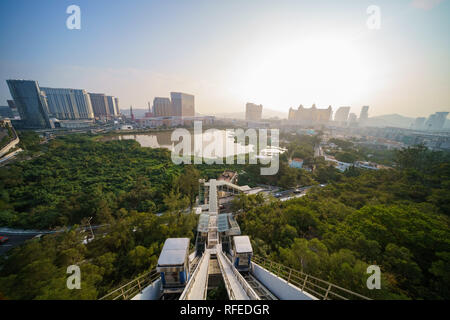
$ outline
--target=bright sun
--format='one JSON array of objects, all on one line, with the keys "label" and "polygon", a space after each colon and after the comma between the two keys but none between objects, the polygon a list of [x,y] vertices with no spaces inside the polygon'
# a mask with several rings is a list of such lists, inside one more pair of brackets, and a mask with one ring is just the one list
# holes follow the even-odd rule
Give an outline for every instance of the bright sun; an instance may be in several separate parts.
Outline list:
[{"label": "bright sun", "polygon": [[315,102],[321,107],[348,104],[357,99],[366,92],[371,71],[370,65],[364,61],[363,54],[350,42],[328,37],[320,37],[313,39],[296,43],[289,43],[273,47],[264,47],[253,55],[254,59],[247,61],[247,65],[241,67],[243,71],[237,85],[237,90],[242,99],[260,101],[274,107],[290,105],[295,107],[302,103],[306,106]]}]

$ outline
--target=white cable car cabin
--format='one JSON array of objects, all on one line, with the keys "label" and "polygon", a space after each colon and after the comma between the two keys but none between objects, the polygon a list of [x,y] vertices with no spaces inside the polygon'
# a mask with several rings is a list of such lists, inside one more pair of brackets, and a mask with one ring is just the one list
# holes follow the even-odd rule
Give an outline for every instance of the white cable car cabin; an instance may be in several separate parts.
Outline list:
[{"label": "white cable car cabin", "polygon": [[233,254],[232,256],[233,260],[233,264],[238,271],[242,271],[246,272],[250,271],[251,265],[251,259],[253,252],[250,240],[248,236],[233,236],[232,250]]},{"label": "white cable car cabin", "polygon": [[160,272],[162,284],[163,293],[175,293],[182,292],[190,277],[189,260],[189,246],[190,240],[187,238],[168,238],[165,242],[158,260],[157,271]]}]

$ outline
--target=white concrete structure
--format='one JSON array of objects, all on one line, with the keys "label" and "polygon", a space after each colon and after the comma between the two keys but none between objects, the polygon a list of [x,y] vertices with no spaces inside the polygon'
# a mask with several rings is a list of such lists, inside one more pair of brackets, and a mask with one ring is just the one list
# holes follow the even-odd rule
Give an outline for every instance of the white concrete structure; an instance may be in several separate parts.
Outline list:
[{"label": "white concrete structure", "polygon": [[191,277],[185,289],[181,295],[179,300],[204,300],[206,299],[208,279],[208,270],[211,250],[208,248],[202,256],[200,261],[197,267]]},{"label": "white concrete structure", "polygon": [[264,268],[252,262],[252,267],[253,275],[268,289],[277,297],[282,300],[318,300],[317,298],[303,291],[289,283],[285,280],[281,278],[270,272]]},{"label": "white concrete structure", "polygon": [[220,248],[217,253],[217,256],[222,273],[228,293],[230,299],[235,300],[259,300],[258,296],[251,287],[246,281],[241,274],[237,271],[229,260],[222,251],[221,246],[217,246]]}]

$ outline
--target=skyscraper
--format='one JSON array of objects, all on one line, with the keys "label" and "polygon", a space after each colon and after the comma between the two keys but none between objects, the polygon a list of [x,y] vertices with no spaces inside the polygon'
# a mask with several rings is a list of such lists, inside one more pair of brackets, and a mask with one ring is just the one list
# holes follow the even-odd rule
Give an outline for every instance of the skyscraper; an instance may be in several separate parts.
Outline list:
[{"label": "skyscraper", "polygon": [[425,124],[425,129],[431,131],[438,131],[442,129],[446,121],[447,116],[450,112],[435,112],[437,113],[431,115],[428,119]]},{"label": "skyscraper", "polygon": [[8,105],[10,108],[13,114],[13,118],[15,119],[19,119],[20,117],[20,115],[14,102],[14,100],[7,100]]},{"label": "skyscraper", "polygon": [[177,92],[171,92],[171,99],[174,116],[187,117],[191,117],[195,116],[195,101],[194,96],[189,94]]},{"label": "skyscraper", "polygon": [[120,99],[116,97],[114,98],[115,102],[115,104],[117,111],[118,116],[120,113],[119,100]]},{"label": "skyscraper", "polygon": [[368,114],[369,106],[363,106],[361,110],[359,121],[362,124],[368,120]]},{"label": "skyscraper", "polygon": [[118,116],[118,112],[116,104],[115,97],[111,96],[107,96],[108,107],[110,115],[113,116]]},{"label": "skyscraper", "polygon": [[37,81],[27,80],[6,80],[15,105],[18,109],[23,127],[28,128],[33,128],[37,129],[42,128],[51,128],[49,117],[49,111],[46,99],[41,92]]},{"label": "skyscraper", "polygon": [[300,124],[308,125],[313,124],[322,124],[326,123],[330,121],[332,116],[332,109],[330,105],[327,109],[318,109],[314,103],[310,109],[305,108],[301,104],[297,110],[290,108],[288,118],[289,120],[294,121]]},{"label": "skyscraper", "polygon": [[340,107],[336,112],[334,117],[334,121],[343,123],[347,122],[349,114],[351,108],[349,107]]},{"label": "skyscraper", "polygon": [[418,117],[417,119],[416,117],[414,124],[412,126],[413,129],[415,129],[419,130],[424,128],[424,124],[426,120],[426,118],[424,117]]},{"label": "skyscraper", "polygon": [[352,125],[356,124],[357,122],[357,115],[354,113],[350,113],[348,119],[349,124]]},{"label": "skyscraper", "polygon": [[15,100],[7,100],[8,105],[11,109],[15,109],[16,107],[14,101]]},{"label": "skyscraper", "polygon": [[89,93],[90,98],[92,107],[94,114],[95,117],[103,118],[105,117],[109,117],[110,115],[109,107],[106,95],[105,94],[95,93]]},{"label": "skyscraper", "polygon": [[88,93],[84,90],[76,89],[52,88],[46,87],[41,87],[40,89],[42,93],[46,98],[49,110],[51,116],[61,120],[93,119],[94,115]]},{"label": "skyscraper", "polygon": [[251,121],[260,121],[262,117],[262,113],[263,107],[262,105],[257,105],[253,103],[247,103],[246,106],[246,112],[245,119]]},{"label": "skyscraper", "polygon": [[159,97],[155,97],[153,103],[153,112],[155,117],[172,116],[176,115],[173,111],[171,100],[169,98]]},{"label": "skyscraper", "polygon": [[0,106],[0,118],[7,118],[12,119],[14,118],[13,113],[10,107],[8,106]]}]

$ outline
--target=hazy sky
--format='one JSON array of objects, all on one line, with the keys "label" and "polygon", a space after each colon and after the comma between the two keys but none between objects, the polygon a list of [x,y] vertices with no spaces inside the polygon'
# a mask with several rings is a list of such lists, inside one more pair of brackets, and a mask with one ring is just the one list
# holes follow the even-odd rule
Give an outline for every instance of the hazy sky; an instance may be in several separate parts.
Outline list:
[{"label": "hazy sky", "polygon": [[[122,109],[131,105],[136,108],[143,107],[156,96],[169,96],[169,91],[181,91],[196,95],[196,111],[205,114],[243,111],[246,102],[255,102],[267,108],[287,113],[289,107],[308,106],[315,102],[318,107],[352,106],[352,112],[359,112],[362,105],[371,105],[370,116],[394,113],[410,116],[425,116],[437,111],[450,111],[450,0],[353,0],[276,1],[252,0],[183,1],[95,0],[0,0],[0,105],[5,104],[10,95],[5,80],[11,78],[38,80],[41,86],[83,88],[93,92],[102,92],[119,97]],[[81,30],[66,29],[67,6],[75,4],[81,7]],[[380,30],[369,30],[366,23],[370,15],[366,11],[371,4],[381,9]]]}]

